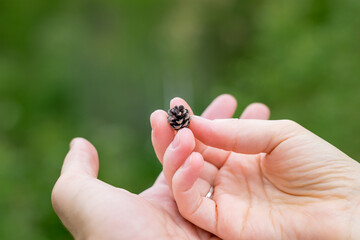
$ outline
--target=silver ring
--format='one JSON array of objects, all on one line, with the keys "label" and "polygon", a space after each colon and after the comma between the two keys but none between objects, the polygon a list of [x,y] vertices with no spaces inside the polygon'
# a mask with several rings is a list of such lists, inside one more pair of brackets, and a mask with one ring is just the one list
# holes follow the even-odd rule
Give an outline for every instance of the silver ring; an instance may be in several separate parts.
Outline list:
[{"label": "silver ring", "polygon": [[213,189],[214,191],[213,187],[212,185],[209,191],[206,196],[206,198],[211,198],[213,193]]}]

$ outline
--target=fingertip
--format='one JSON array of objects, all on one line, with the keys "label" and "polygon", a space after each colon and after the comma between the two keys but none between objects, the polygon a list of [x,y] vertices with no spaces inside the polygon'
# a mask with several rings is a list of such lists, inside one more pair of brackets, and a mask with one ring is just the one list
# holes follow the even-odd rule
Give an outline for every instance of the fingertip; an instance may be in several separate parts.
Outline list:
[{"label": "fingertip", "polygon": [[197,132],[197,130],[202,129],[206,129],[206,125],[207,127],[209,123],[211,123],[212,120],[202,117],[194,115],[191,117],[189,128],[194,134],[195,129]]},{"label": "fingertip", "polygon": [[62,175],[66,173],[70,175],[77,175],[75,176],[84,175],[89,175],[93,177],[97,177],[99,166],[98,158],[98,154],[96,148],[87,140],[83,138],[78,137],[73,139],[70,143],[70,149],[65,159],[63,164],[61,173]]},{"label": "fingertip", "polygon": [[258,102],[257,102],[250,104],[251,107],[256,108],[259,112],[266,113],[269,115],[270,115],[270,110],[268,106],[266,104]]},{"label": "fingertip", "polygon": [[[194,136],[191,130],[187,128],[183,128],[178,131],[177,132],[175,136],[170,143],[166,151],[168,151],[169,151],[172,155],[174,151],[179,153],[176,155],[182,155],[186,153],[189,154],[193,151],[196,145],[195,137]],[[165,156],[166,154],[166,152],[165,151]]]},{"label": "fingertip", "polygon": [[202,117],[209,119],[218,119],[231,118],[233,115],[237,107],[237,102],[235,98],[232,95],[228,94],[222,94],[214,99],[210,104],[204,111],[202,115]]},{"label": "fingertip", "polygon": [[179,130],[178,129],[177,134],[186,135],[193,136],[193,135],[192,131],[188,128],[183,128]]},{"label": "fingertip", "polygon": [[198,116],[192,115],[194,116],[191,116],[190,124],[189,125],[189,129],[195,134],[199,129],[204,130],[202,129],[206,129],[206,126],[211,120]]},{"label": "fingertip", "polygon": [[249,105],[245,108],[245,109],[241,116],[242,119],[254,119],[265,120],[269,119],[270,115],[270,110],[268,106],[262,103],[253,103]]},{"label": "fingertip", "polygon": [[86,140],[85,139],[80,137],[75,137],[77,138],[73,138],[70,142],[70,149],[71,149],[76,146],[79,146],[79,148],[81,144],[81,146],[85,143],[82,143]]},{"label": "fingertip", "polygon": [[97,151],[95,147],[89,141],[84,138],[80,137],[75,137],[77,138],[72,139],[70,143],[70,150],[74,150],[89,151],[91,154],[96,155],[97,155]]},{"label": "fingertip", "polygon": [[175,104],[186,102],[185,100],[179,97],[175,97],[170,100],[170,105],[171,107],[177,105]]},{"label": "fingertip", "polygon": [[165,111],[161,110],[157,110],[153,112],[150,116],[150,122],[152,129],[157,129],[159,127],[159,123],[162,122],[163,122],[164,119],[167,119],[167,113]]},{"label": "fingertip", "polygon": [[189,110],[190,115],[193,115],[193,112],[191,108],[187,102],[183,99],[179,97],[177,97],[173,98],[170,102],[170,108],[173,108],[175,106],[183,105],[185,108]]},{"label": "fingertip", "polygon": [[191,161],[190,166],[193,169],[200,169],[200,170],[202,169],[204,165],[204,161],[203,157],[200,153],[196,152],[193,152],[190,156]]},{"label": "fingertip", "polygon": [[[165,111],[161,110],[156,110],[151,114],[150,119],[151,126],[153,131],[152,130],[152,135],[156,138],[158,138],[163,139],[161,138],[169,139],[169,137],[173,137],[174,133],[174,132],[171,128],[168,123],[167,117],[167,113]],[[170,142],[164,141],[168,143]],[[162,142],[161,139],[160,142]]]},{"label": "fingertip", "polygon": [[192,131],[188,128],[182,128],[184,129],[180,129],[177,133],[177,136],[178,134],[180,139],[181,137],[181,141],[183,144],[183,146],[188,146],[193,149],[194,148],[195,148],[196,143],[194,135]]},{"label": "fingertip", "polygon": [[218,97],[216,98],[221,99],[229,104],[233,105],[233,107],[234,105],[236,109],[237,105],[237,101],[235,97],[233,95],[225,93],[226,94],[222,94]]},{"label": "fingertip", "polygon": [[162,162],[164,154],[167,148],[173,139],[174,137],[175,132],[170,126],[168,123],[167,118],[167,114],[165,111],[161,110],[157,110],[151,114],[150,119],[152,130],[152,132],[151,137],[154,150],[159,161]]}]

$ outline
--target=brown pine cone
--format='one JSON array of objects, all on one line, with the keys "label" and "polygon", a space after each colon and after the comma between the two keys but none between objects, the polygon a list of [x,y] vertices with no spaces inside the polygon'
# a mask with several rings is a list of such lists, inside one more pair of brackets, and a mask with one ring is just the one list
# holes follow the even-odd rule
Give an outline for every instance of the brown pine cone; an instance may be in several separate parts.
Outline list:
[{"label": "brown pine cone", "polygon": [[190,123],[190,117],[189,110],[187,109],[182,105],[178,106],[175,106],[175,107],[168,110],[168,121],[171,127],[176,130],[180,130],[182,128],[188,127]]}]

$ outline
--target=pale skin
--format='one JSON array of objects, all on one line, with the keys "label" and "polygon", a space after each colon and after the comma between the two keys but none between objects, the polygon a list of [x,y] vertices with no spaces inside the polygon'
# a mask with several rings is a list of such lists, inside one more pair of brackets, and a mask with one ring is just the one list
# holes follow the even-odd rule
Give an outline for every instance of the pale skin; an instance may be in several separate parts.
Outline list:
[{"label": "pale skin", "polygon": [[[52,201],[54,209],[63,223],[76,239],[219,239],[215,235],[200,228],[182,217],[168,187],[163,173],[161,173],[153,186],[139,195],[133,194],[123,189],[112,186],[97,179],[99,164],[98,156],[95,147],[83,138],[77,138],[72,141],[70,150],[65,159],[60,176],[52,192]],[[169,126],[165,125],[164,112],[158,111],[151,116],[152,129],[153,127],[152,138],[157,157],[162,161],[166,148],[174,137],[175,133]],[[203,117],[211,119],[232,117],[236,107],[236,102],[234,98],[228,95],[221,95],[210,104],[203,114]],[[243,118],[268,119],[269,111],[267,107],[261,104],[251,104],[243,113]],[[171,101],[172,106],[186,103],[181,98],[176,98]],[[206,148],[207,146],[198,142],[197,146]]]},{"label": "pale skin", "polygon": [[[223,239],[360,239],[360,164],[330,144],[294,122],[287,120],[270,121],[266,120],[245,120],[233,119],[209,120],[199,117],[192,117],[189,129],[180,129],[172,142],[167,145],[154,144],[154,148],[167,148],[163,156],[159,156],[164,168],[164,173],[182,216],[197,226]],[[158,118],[164,118],[158,128],[168,129],[164,113],[158,112]],[[166,139],[172,136],[171,130],[167,131],[163,130],[162,135],[156,137]],[[210,198],[204,197],[209,190],[214,185],[214,195]]]}]

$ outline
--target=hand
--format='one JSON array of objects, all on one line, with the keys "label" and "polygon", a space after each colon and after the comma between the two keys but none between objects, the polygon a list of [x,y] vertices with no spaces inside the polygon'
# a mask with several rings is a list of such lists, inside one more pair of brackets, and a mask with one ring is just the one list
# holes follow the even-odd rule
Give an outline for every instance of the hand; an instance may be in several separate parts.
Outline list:
[{"label": "hand", "polygon": [[[164,172],[168,180],[181,215],[197,226],[224,239],[360,239],[359,231],[360,175],[360,165],[341,151],[297,124],[288,120],[273,121],[257,120],[241,120],[231,119],[211,121],[200,117],[192,117],[189,129],[180,130],[173,142],[167,149],[164,155]],[[199,154],[194,146],[195,141],[199,141],[211,147]],[[204,197],[209,190],[209,186],[214,186],[214,192],[211,198]],[[218,168],[206,171],[209,161]]]},{"label": "hand", "polygon": [[[218,239],[211,234],[198,228],[183,218],[179,213],[165,181],[164,175],[161,173],[153,186],[139,195],[133,194],[123,189],[114,187],[97,179],[99,165],[98,156],[95,148],[85,139],[77,138],[72,141],[70,150],[64,162],[61,174],[52,192],[52,201],[54,209],[64,224],[76,239],[197,239]],[[236,107],[236,101],[227,95],[222,95],[213,101],[204,114],[208,117],[231,117]],[[253,105],[245,110],[244,114],[250,116],[266,114],[266,109],[260,105]],[[154,135],[165,129],[155,127],[153,133],[154,138],[165,143],[164,139],[158,138]],[[154,125],[157,114],[151,116]],[[215,110],[222,105],[223,112]],[[183,101],[179,99],[175,99],[172,103]],[[156,152],[161,155],[161,149]],[[167,144],[171,142],[171,138]]]}]

